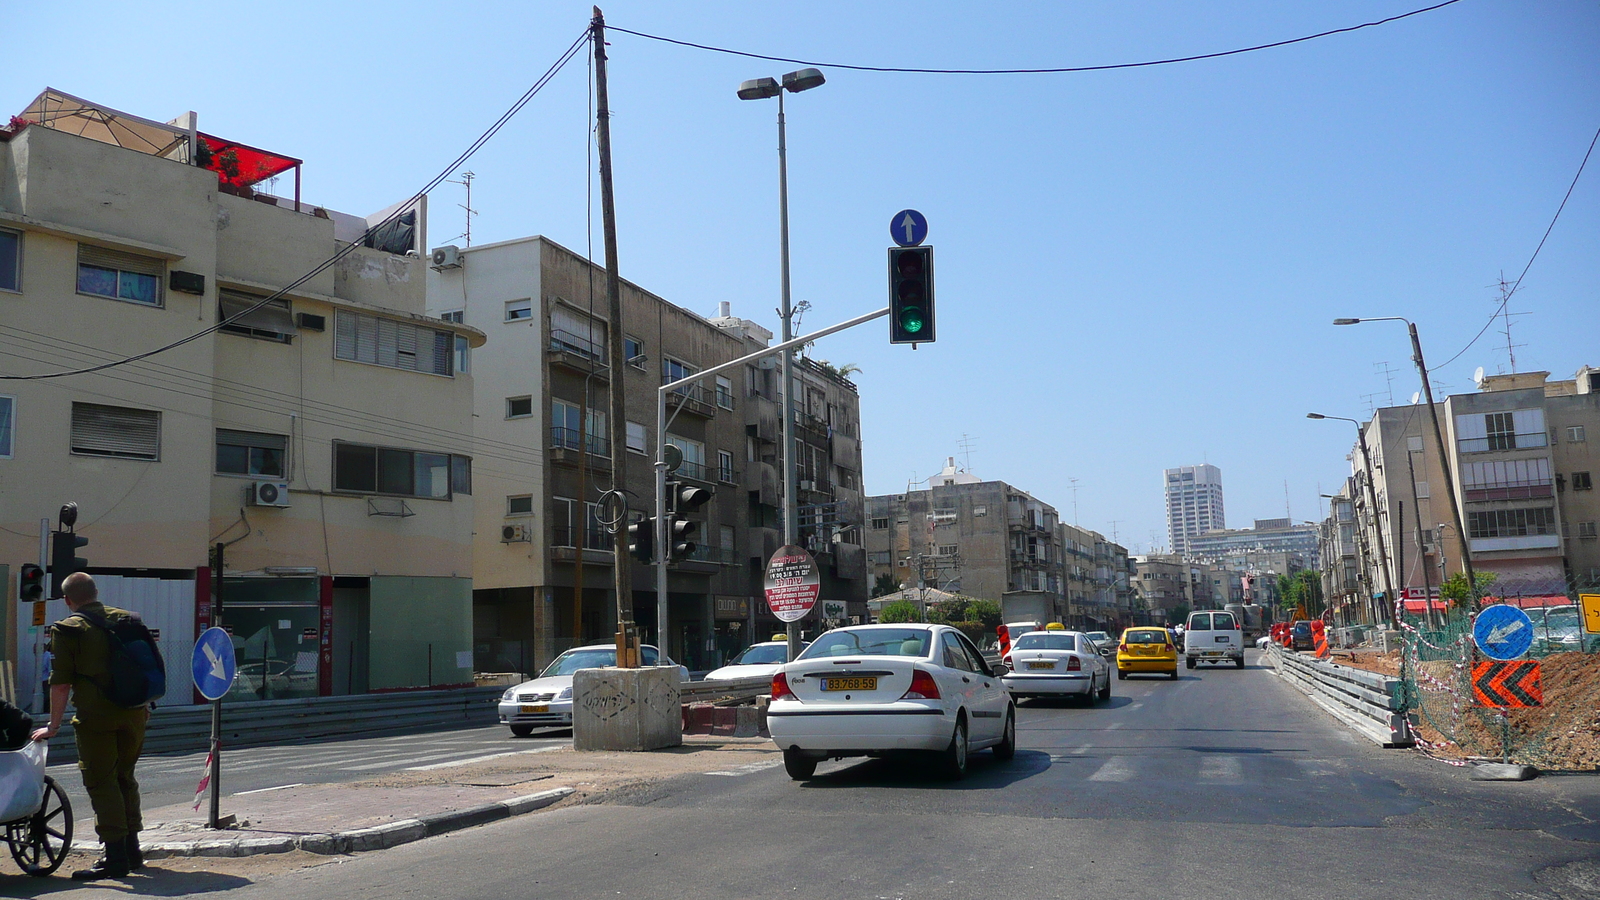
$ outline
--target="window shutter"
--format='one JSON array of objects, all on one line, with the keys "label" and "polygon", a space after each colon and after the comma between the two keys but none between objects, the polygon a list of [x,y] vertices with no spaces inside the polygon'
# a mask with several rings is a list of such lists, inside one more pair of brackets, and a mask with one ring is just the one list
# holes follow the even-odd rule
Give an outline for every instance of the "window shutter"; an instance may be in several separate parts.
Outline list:
[{"label": "window shutter", "polygon": [[78,244],[78,263],[135,273],[149,275],[161,278],[165,271],[165,263],[160,259],[84,244]]},{"label": "window shutter", "polygon": [[451,375],[452,346],[453,342],[451,332],[433,331],[433,356],[431,368],[423,369],[438,375]]},{"label": "window shutter", "polygon": [[357,341],[355,315],[342,311],[335,311],[335,354],[338,359],[352,360],[356,359],[356,349]]},{"label": "window shutter", "polygon": [[159,432],[160,412],[130,409],[84,403],[74,403],[72,407],[71,438],[71,451],[77,453],[155,460],[159,455]]},{"label": "window shutter", "polygon": [[241,446],[282,451],[286,450],[287,440],[285,436],[272,434],[238,431],[218,428],[216,434],[216,442],[220,445]]}]

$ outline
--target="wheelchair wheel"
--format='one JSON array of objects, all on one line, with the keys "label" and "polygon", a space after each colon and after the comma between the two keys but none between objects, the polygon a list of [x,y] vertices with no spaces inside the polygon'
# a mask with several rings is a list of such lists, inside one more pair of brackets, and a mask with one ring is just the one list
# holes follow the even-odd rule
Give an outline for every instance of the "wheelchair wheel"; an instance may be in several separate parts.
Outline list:
[{"label": "wheelchair wheel", "polygon": [[45,776],[44,801],[39,811],[29,818],[7,824],[5,835],[13,857],[20,868],[28,875],[42,877],[52,874],[64,863],[71,845],[72,831],[72,814],[69,800],[64,792],[52,778]]}]

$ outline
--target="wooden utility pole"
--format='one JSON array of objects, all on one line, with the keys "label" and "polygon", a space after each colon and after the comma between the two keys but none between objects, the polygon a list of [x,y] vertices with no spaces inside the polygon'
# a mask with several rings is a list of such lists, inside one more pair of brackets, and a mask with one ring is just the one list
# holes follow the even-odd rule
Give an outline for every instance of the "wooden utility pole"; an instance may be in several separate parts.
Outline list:
[{"label": "wooden utility pole", "polygon": [[[591,41],[595,60],[597,135],[608,307],[607,362],[609,377],[609,405],[608,426],[613,484],[618,496],[626,497],[626,418],[624,384],[622,311],[612,175],[604,25],[603,13],[597,6],[593,8]],[[635,669],[640,664],[639,643],[632,613],[630,557],[628,552],[627,503],[621,503],[621,518],[616,523],[613,545],[614,588],[617,600],[617,666]],[[657,639],[664,646],[665,635]]]}]

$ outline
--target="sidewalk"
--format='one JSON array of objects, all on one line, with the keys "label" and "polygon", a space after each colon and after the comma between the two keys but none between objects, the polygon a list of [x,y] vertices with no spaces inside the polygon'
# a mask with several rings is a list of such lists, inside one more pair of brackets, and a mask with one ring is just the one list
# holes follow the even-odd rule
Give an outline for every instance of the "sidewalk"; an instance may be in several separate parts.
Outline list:
[{"label": "sidewalk", "polygon": [[[781,756],[769,739],[688,735],[683,746],[642,753],[601,752],[579,753],[567,747],[544,747],[342,784],[293,785],[222,797],[220,815],[237,817],[237,826],[223,830],[206,829],[209,798],[204,798],[197,812],[189,803],[146,810],[142,842],[148,859],[197,856],[236,857],[301,851],[326,855],[381,849],[426,837],[556,806],[593,802],[615,791],[693,773],[737,775],[781,765]],[[75,852],[97,852],[88,810],[75,810],[80,822]]]}]

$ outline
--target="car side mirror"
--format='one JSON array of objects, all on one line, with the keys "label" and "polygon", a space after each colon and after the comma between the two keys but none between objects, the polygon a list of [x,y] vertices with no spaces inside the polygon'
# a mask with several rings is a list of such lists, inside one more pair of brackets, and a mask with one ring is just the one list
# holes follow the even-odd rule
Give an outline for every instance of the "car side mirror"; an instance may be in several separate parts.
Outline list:
[{"label": "car side mirror", "polygon": [[1010,669],[1003,663],[997,662],[990,667],[992,675],[998,677],[1009,673]]}]

